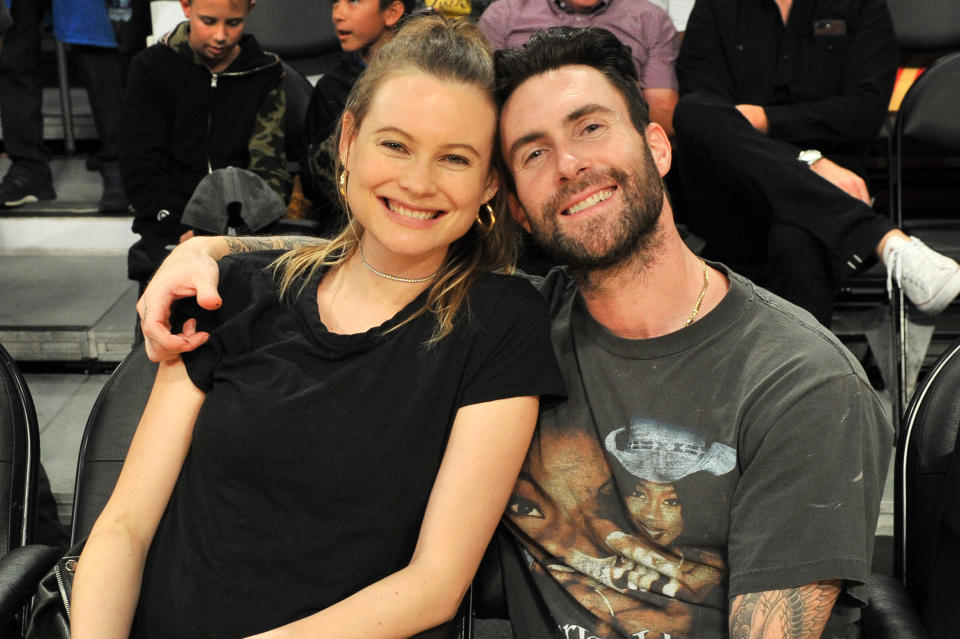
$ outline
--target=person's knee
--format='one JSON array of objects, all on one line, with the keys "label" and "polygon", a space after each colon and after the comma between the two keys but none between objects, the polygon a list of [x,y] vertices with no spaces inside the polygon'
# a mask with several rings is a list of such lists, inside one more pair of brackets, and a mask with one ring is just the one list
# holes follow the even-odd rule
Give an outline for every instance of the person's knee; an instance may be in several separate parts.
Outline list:
[{"label": "person's knee", "polygon": [[812,313],[823,325],[829,325],[832,312],[835,284],[825,247],[811,234],[802,228],[787,224],[773,224],[769,231],[767,241],[767,259],[768,285],[772,291]]},{"label": "person's knee", "polygon": [[805,277],[813,277],[820,285],[831,281],[829,264],[824,258],[825,248],[809,231],[789,224],[772,224],[767,235],[767,248],[768,260],[773,268],[778,271],[801,274]]}]

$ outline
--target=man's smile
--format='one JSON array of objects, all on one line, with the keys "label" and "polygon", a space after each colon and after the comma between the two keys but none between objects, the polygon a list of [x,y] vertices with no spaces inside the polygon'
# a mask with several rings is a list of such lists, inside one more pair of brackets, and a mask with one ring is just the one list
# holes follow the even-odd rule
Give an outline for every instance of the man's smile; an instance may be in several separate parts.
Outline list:
[{"label": "man's smile", "polygon": [[563,215],[573,215],[610,198],[616,191],[618,187],[610,187],[593,193],[560,212]]}]

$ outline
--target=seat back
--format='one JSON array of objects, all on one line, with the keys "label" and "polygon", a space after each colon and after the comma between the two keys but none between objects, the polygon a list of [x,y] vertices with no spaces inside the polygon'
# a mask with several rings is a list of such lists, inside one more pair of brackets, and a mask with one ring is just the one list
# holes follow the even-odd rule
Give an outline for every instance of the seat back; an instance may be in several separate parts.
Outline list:
[{"label": "seat back", "polygon": [[898,42],[903,49],[910,51],[935,51],[960,48],[960,13],[957,9],[955,0],[887,0]]},{"label": "seat back", "polygon": [[285,122],[285,151],[288,162],[299,162],[306,150],[304,131],[305,120],[313,89],[312,85],[301,72],[284,62],[283,64],[284,74],[283,87],[286,99]]},{"label": "seat back", "polygon": [[247,32],[254,34],[262,48],[276,53],[288,61],[309,58],[313,58],[340,51],[339,41],[331,19],[330,4],[313,0],[258,0],[254,10],[250,12],[245,28]]},{"label": "seat back", "polygon": [[157,364],[149,362],[142,342],[129,353],[115,370],[101,390],[88,418],[80,449],[75,487],[71,534],[71,545],[87,536],[113,490],[131,441],[149,396],[157,370]]},{"label": "seat back", "polygon": [[[889,188],[894,225],[918,236],[936,250],[956,259],[960,256],[956,239],[960,234],[960,226],[952,209],[945,209],[946,215],[933,220],[918,219],[915,214],[909,218],[904,208],[904,158],[908,153],[907,149],[919,146],[925,154],[960,156],[960,58],[960,52],[942,56],[924,72],[913,84],[902,101],[889,142]],[[898,383],[897,414],[903,414],[909,385],[907,370],[907,356],[909,349],[907,313],[902,292],[898,290],[892,300],[893,325],[898,337],[896,364]]]},{"label": "seat back", "polygon": [[[960,71],[960,51],[941,57],[918,78],[904,97],[898,112],[895,131],[903,141],[916,142],[950,153],[960,152]],[[957,17],[957,29],[960,29],[960,17]],[[954,7],[955,14],[960,14]]]},{"label": "seat back", "polygon": [[39,466],[39,439],[37,421],[34,404],[22,375],[8,352],[0,345],[0,555],[6,554],[9,550],[30,543],[36,512],[37,495],[36,489]]},{"label": "seat back", "polygon": [[901,439],[897,448],[896,473],[894,572],[901,579],[918,610],[923,610],[939,513],[945,498],[945,482],[954,454],[960,422],[960,341],[944,352],[923,382],[919,385],[903,419]]}]

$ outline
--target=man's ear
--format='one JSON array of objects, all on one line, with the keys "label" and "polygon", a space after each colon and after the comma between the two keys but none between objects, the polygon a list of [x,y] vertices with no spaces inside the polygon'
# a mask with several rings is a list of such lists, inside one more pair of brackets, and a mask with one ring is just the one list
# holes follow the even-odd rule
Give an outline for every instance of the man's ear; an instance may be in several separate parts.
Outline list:
[{"label": "man's ear", "polygon": [[181,7],[183,11],[185,17],[189,19],[190,17],[190,0],[180,0]]},{"label": "man's ear", "polygon": [[404,4],[399,0],[394,0],[386,9],[381,12],[381,17],[386,27],[393,27],[403,17],[405,10]]},{"label": "man's ear", "polygon": [[658,168],[659,175],[662,177],[666,175],[671,166],[672,160],[672,150],[669,138],[664,129],[658,123],[652,122],[646,127],[646,140],[652,156]]},{"label": "man's ear", "polygon": [[531,231],[531,227],[525,209],[513,193],[509,193],[507,196],[507,204],[511,214],[515,221],[529,233]]}]

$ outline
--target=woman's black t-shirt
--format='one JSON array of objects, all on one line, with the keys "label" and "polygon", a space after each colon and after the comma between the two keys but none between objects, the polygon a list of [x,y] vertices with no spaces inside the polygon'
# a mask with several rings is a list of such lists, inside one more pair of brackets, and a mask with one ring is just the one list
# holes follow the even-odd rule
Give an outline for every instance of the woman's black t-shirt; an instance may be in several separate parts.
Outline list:
[{"label": "woman's black t-shirt", "polygon": [[221,262],[222,309],[207,313],[191,302],[177,312],[182,317],[199,317],[200,329],[212,332],[207,345],[183,357],[192,381],[206,393],[185,464],[149,552],[132,638],[246,637],[312,614],[407,565],[412,555],[425,509],[455,414],[462,406],[514,396],[565,394],[550,342],[545,301],[527,281],[511,276],[484,274],[475,283],[450,335],[428,347],[435,319],[428,313],[393,331],[386,332],[424,303],[425,293],[383,325],[361,334],[341,335],[328,332],[317,314],[316,290],[323,273],[313,276],[293,304],[280,303],[272,273],[264,268],[280,253],[270,252],[230,257]]}]

